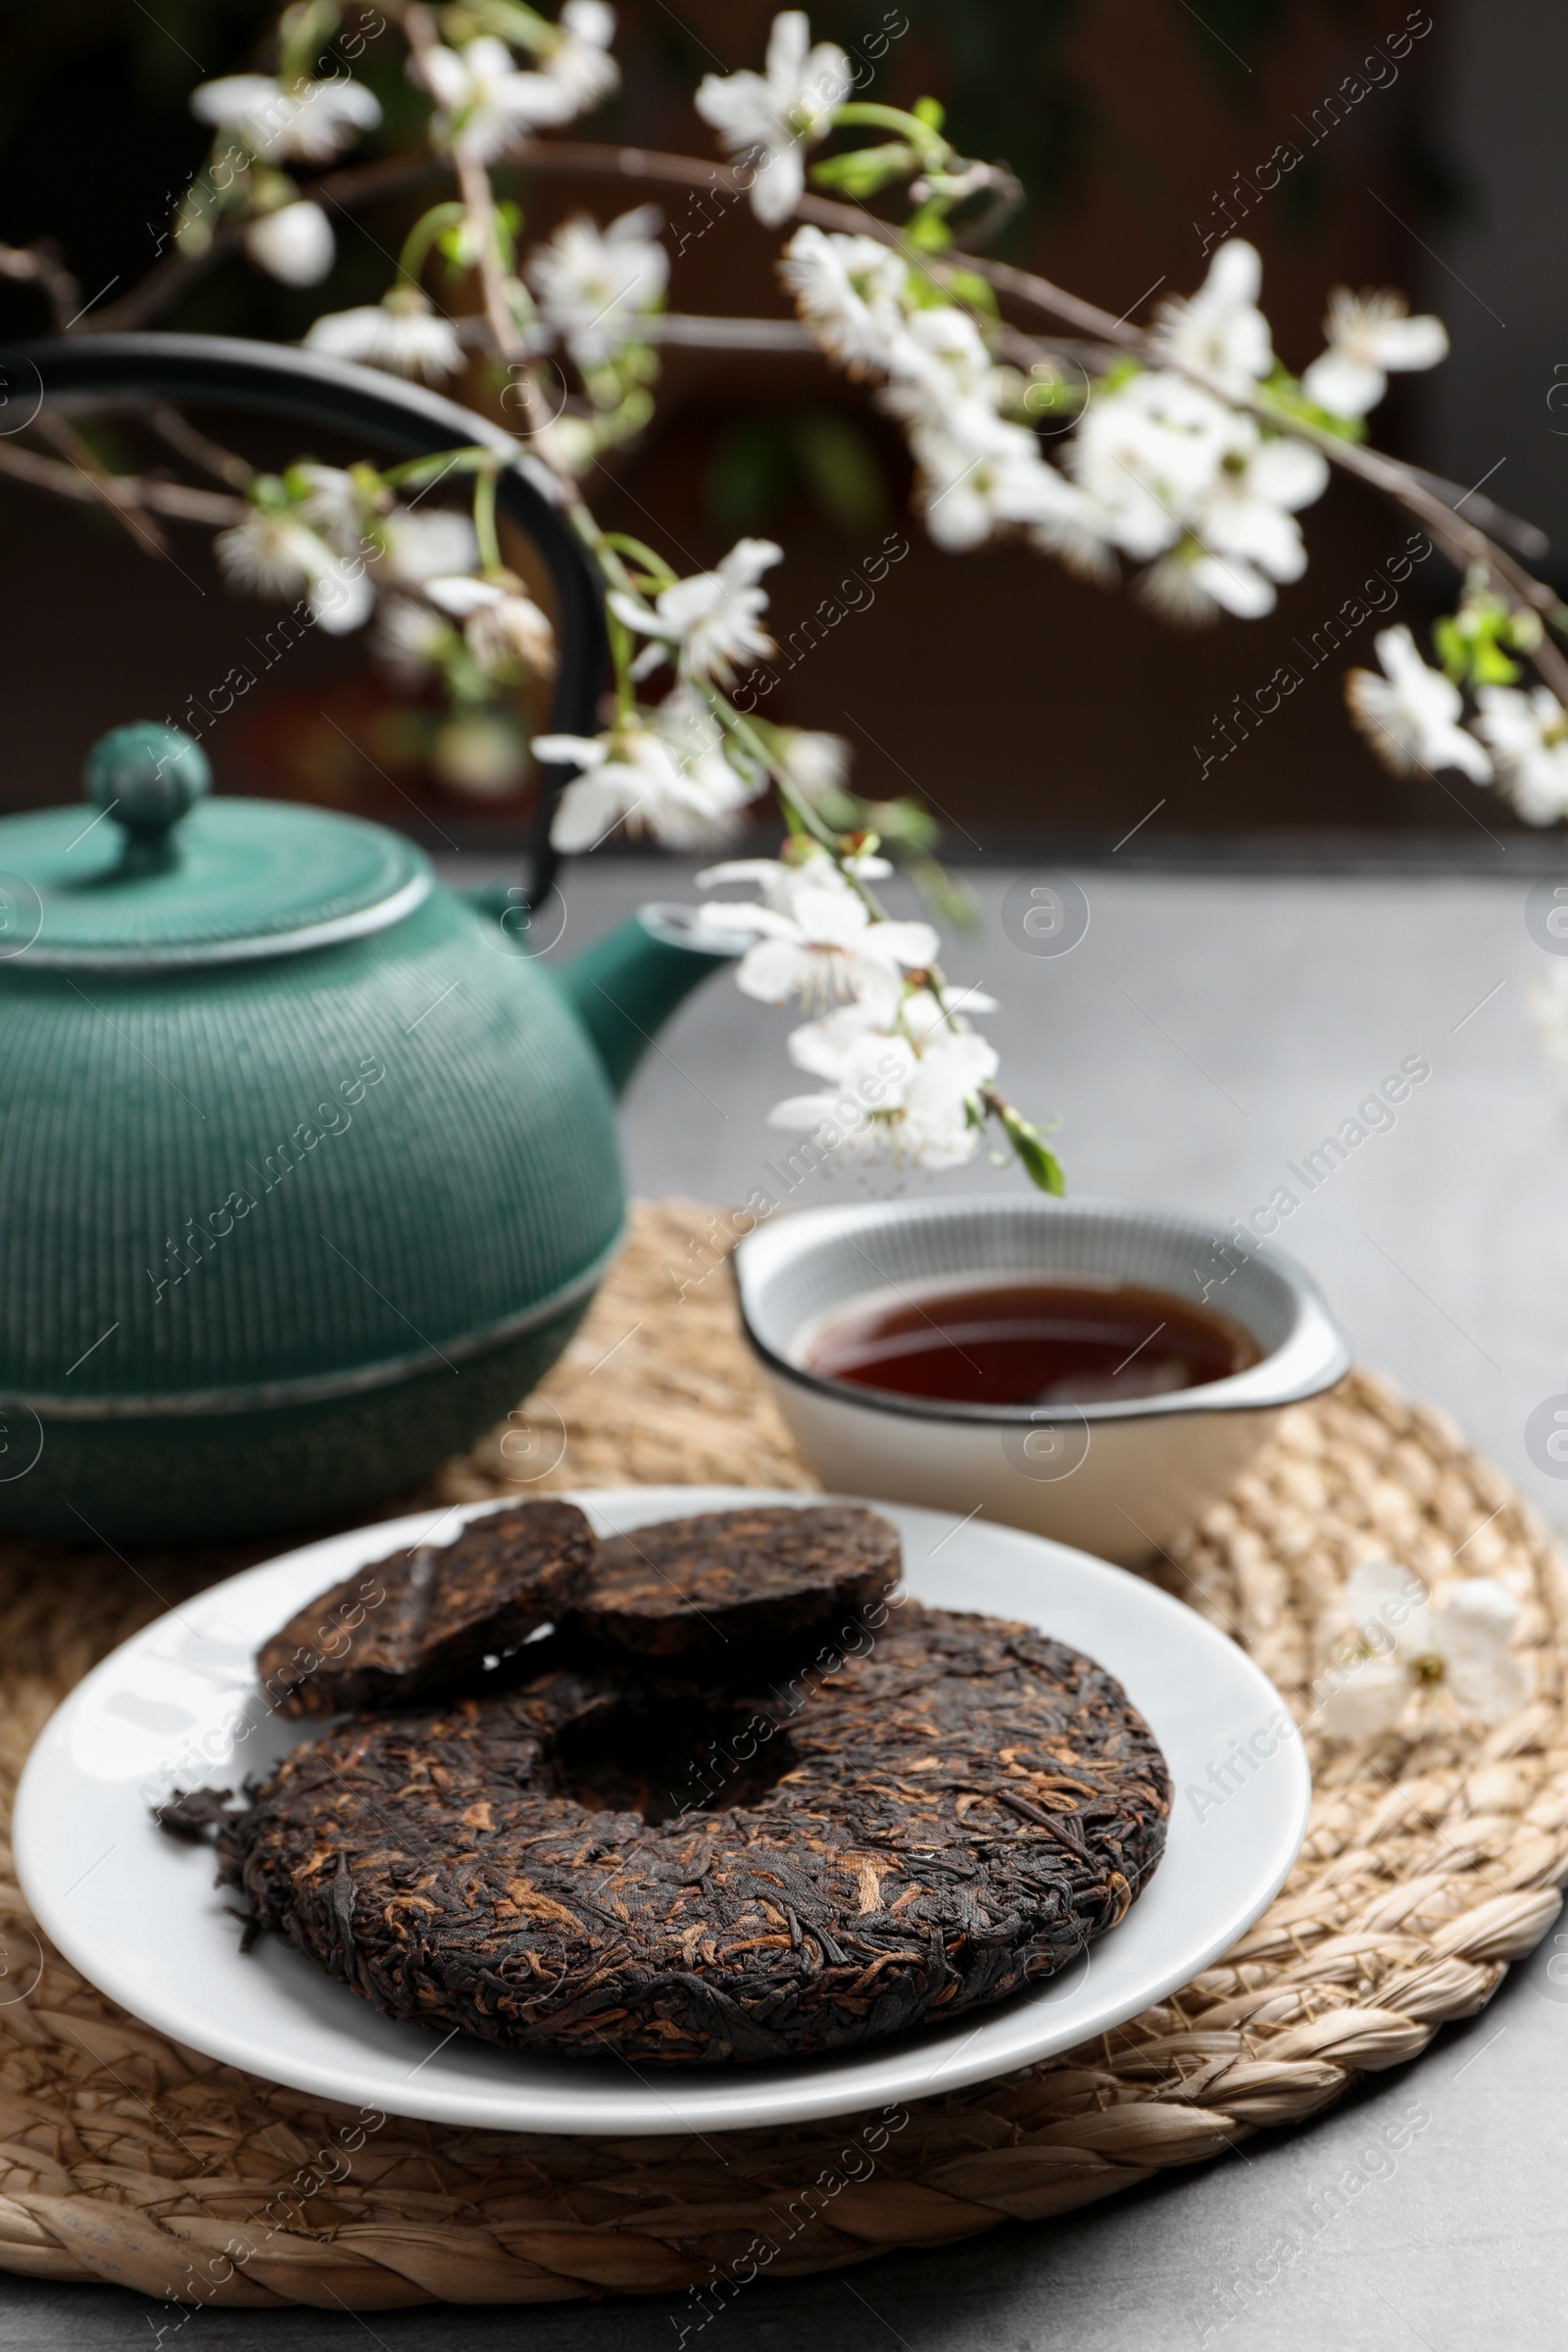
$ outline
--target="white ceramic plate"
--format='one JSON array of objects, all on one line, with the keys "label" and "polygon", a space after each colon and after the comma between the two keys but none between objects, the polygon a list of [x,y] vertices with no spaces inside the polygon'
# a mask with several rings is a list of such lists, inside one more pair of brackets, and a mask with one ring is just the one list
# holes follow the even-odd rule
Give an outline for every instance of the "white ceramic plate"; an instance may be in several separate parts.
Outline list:
[{"label": "white ceramic plate", "polygon": [[[989,2078],[1079,2043],[1140,2012],[1214,1960],[1259,1916],[1286,1877],[1304,1834],[1310,1776],[1280,1695],[1232,1642],[1138,1576],[1023,1532],[903,1505],[879,1504],[902,1532],[906,1589],[921,1602],[1025,1620],[1092,1655],[1120,1679],[1155,1733],[1170,1765],[1176,1795],[1164,1860],[1126,1919],[1058,1978],[944,2028],[800,2063],[671,2069],[508,2053],[461,2034],[437,2043],[423,2028],[387,2019],[272,1936],[242,1957],[232,1891],[215,1889],[213,1849],[161,1835],[148,1813],[174,1786],[230,1785],[267,1773],[309,1729],[269,1714],[251,1663],[256,1645],[318,1591],[398,1547],[452,1533],[469,1510],[386,1521],[316,1544],[239,1575],[172,1610],[106,1658],[60,1706],[30,1755],[16,1802],[14,1851],[32,1912],[69,1961],[105,1993],[174,2039],[260,2076],[342,2102],[456,2125],[516,2131],[627,2135],[778,2125],[912,2100]],[[601,1533],[685,1513],[812,1496],[725,1488],[675,1487],[588,1492],[575,1496]]]}]

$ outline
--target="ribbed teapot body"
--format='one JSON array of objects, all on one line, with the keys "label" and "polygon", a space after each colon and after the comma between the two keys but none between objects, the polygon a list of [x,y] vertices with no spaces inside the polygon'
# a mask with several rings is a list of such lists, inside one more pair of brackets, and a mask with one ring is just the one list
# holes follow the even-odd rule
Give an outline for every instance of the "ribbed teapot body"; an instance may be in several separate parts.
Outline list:
[{"label": "ribbed teapot body", "polygon": [[21,954],[0,967],[0,1411],[5,1421],[0,1524],[62,1535],[227,1536],[337,1516],[411,1486],[526,1394],[581,1314],[621,1228],[622,1183],[609,1089],[585,1035],[546,973],[463,902],[438,888],[389,928],[298,952],[147,971],[51,968]]}]

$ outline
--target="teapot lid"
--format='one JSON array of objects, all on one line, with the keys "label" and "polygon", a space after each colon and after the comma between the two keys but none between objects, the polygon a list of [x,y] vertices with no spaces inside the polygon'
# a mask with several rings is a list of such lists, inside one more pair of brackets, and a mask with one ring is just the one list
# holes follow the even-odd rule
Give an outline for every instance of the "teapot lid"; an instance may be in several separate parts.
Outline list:
[{"label": "teapot lid", "polygon": [[290,803],[209,797],[210,771],[205,755],[191,738],[156,722],[138,722],[104,737],[89,756],[83,776],[93,808],[61,807],[0,818],[0,957],[27,966],[136,973],[247,960],[315,950],[390,926],[422,902],[433,885],[428,859],[407,839],[364,820]]}]

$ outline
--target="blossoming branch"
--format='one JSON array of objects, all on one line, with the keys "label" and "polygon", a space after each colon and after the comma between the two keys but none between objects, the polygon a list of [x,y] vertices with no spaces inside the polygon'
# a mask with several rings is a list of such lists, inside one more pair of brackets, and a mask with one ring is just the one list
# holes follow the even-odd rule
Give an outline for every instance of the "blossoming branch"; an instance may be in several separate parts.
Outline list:
[{"label": "blossoming branch", "polygon": [[[305,348],[499,402],[524,463],[543,472],[604,582],[614,681],[599,734],[539,736],[535,755],[574,770],[553,815],[554,846],[578,855],[621,831],[688,851],[723,850],[770,800],[786,829],[776,858],[720,860],[703,881],[753,893],[705,907],[709,930],[751,941],[737,967],[745,994],[802,1008],[790,1057],[816,1085],[778,1103],[773,1120],[928,1168],[959,1165],[989,1137],[1048,1190],[1062,1178],[1041,1132],[998,1090],[998,1055],[971,1023],[993,1001],[946,979],[930,923],[890,918],[875,895],[895,857],[929,871],[930,819],[909,805],[858,802],[843,738],[766,721],[734,699],[739,671],[770,658],[764,579],[783,550],[745,538],[712,570],[682,578],[654,546],[600,526],[581,488],[595,461],[644,428],[653,411],[671,269],[661,214],[643,202],[604,224],[579,212],[524,255],[517,209],[495,195],[493,166],[588,172],[720,192],[786,235],[778,270],[806,330],[905,430],[916,466],[916,504],[932,540],[956,554],[1012,537],[1102,588],[1125,576],[1159,614],[1185,626],[1264,615],[1307,564],[1300,522],[1340,466],[1404,508],[1465,576],[1459,609],[1436,630],[1436,667],[1402,626],[1376,638],[1381,670],[1348,675],[1350,715],[1393,769],[1451,767],[1506,792],[1531,822],[1568,813],[1568,613],[1519,558],[1532,535],[1489,505],[1373,450],[1365,424],[1396,372],[1431,368],[1447,351],[1444,326],[1388,292],[1331,295],[1323,349],[1297,376],[1273,350],[1256,250],[1236,236],[1214,248],[1203,283],[1140,325],[973,249],[1019,197],[1007,168],[957,153],[934,98],[905,110],[860,96],[863,70],[792,9],[774,19],[762,70],[707,74],[694,99],[730,164],[561,140],[558,133],[615,91],[614,12],[602,0],[566,0],[553,21],[520,0],[396,0],[351,17],[333,0],[298,0],[277,18],[271,69],[201,83],[190,103],[215,139],[147,284],[85,325],[139,322],[228,251],[293,286],[321,283],[335,257],[330,212],[434,175],[448,187],[413,223],[380,301],[318,317]],[[305,601],[318,626],[344,632],[372,622],[376,655],[400,683],[438,688],[454,713],[446,779],[458,790],[494,788],[480,745],[518,684],[554,667],[551,623],[503,561],[495,525],[496,456],[470,449],[383,470],[300,465],[263,476],[170,417],[165,430],[228,484],[229,496],[122,475],[88,483],[122,512],[223,521],[218,556],[237,588]],[[383,30],[399,33],[422,111],[421,145],[358,167],[337,162],[382,116],[352,66]],[[79,497],[74,467],[14,438],[0,466]],[[0,249],[0,267],[62,300],[58,262]],[[683,319],[682,340],[771,332],[770,322]],[[439,482],[467,484],[467,513],[423,505]],[[478,309],[457,314],[431,288],[477,288]]]}]

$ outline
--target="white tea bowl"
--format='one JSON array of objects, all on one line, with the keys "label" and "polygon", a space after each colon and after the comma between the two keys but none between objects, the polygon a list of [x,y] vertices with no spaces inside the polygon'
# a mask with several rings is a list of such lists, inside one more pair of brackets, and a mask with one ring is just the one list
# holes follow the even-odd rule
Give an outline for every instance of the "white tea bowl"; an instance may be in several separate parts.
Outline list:
[{"label": "white tea bowl", "polygon": [[[1262,1251],[1200,1220],[1155,1207],[1091,1200],[1057,1202],[991,1197],[953,1198],[788,1212],[743,1240],[734,1259],[744,1328],[800,1451],[828,1489],[992,1517],[1129,1566],[1152,1555],[1225,1494],[1266,1439],[1283,1409],[1331,1388],[1349,1367],[1348,1349],[1310,1278],[1281,1251]],[[837,1318],[984,1286],[1053,1282],[1127,1285],[1217,1310],[1250,1335],[1259,1358],[1248,1368],[1202,1385],[1110,1402],[975,1405],[871,1389],[810,1368],[814,1343]]]}]

